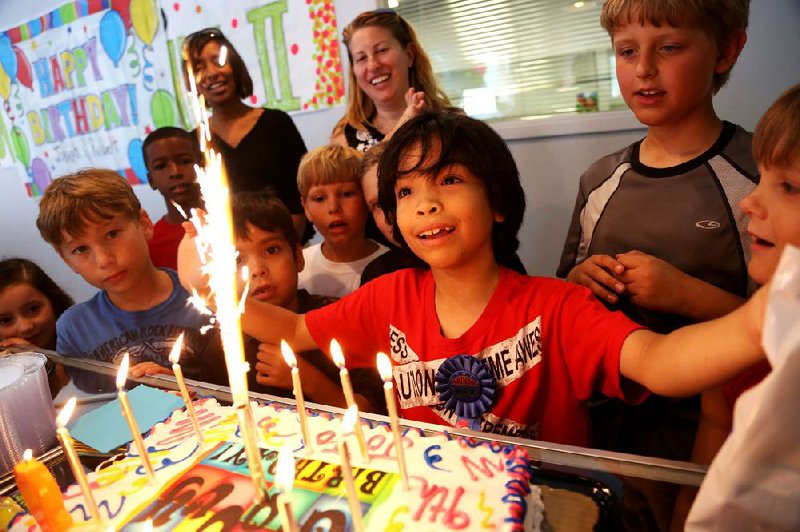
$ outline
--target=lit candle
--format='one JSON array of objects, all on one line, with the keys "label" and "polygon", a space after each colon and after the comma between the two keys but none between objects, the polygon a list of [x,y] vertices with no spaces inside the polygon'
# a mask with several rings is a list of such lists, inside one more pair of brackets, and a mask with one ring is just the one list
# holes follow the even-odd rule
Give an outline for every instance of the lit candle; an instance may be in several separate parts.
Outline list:
[{"label": "lit candle", "polygon": [[361,508],[357,493],[353,476],[349,450],[347,443],[347,436],[352,433],[355,426],[357,426],[358,414],[358,410],[355,405],[348,408],[344,416],[341,424],[339,445],[338,445],[341,463],[341,472],[345,484],[351,516],[352,526],[352,530],[356,532],[361,532],[365,529],[362,521]]},{"label": "lit candle", "polygon": [[[356,404],[348,370],[345,366],[345,359],[340,344],[333,338],[330,343],[330,350],[333,361],[339,369],[340,379],[347,406],[349,408],[355,408],[358,417],[358,409]],[[369,460],[363,429],[357,419],[355,425],[355,433],[361,454],[365,461]]]},{"label": "lit candle", "polygon": [[281,349],[284,359],[291,370],[293,386],[293,392],[296,400],[296,404],[306,453],[309,454],[313,451],[313,445],[310,435],[305,407],[304,398],[300,380],[299,371],[296,358],[291,348],[285,340],[281,340]]},{"label": "lit candle", "polygon": [[380,351],[377,355],[377,364],[378,370],[384,383],[384,390],[387,408],[389,415],[399,472],[401,477],[403,488],[409,490],[407,469],[404,452],[404,448],[399,427],[399,421],[393,384],[391,363],[388,356]]},{"label": "lit candle", "polygon": [[179,387],[183,399],[185,403],[188,415],[200,446],[205,442],[197,418],[183,375],[181,367],[178,363],[183,344],[184,333],[181,333],[175,343],[169,356],[169,359],[172,363],[172,369]]},{"label": "lit candle", "polygon": [[129,362],[129,354],[126,352],[124,356],[117,375],[116,382],[118,393],[118,398],[121,405],[122,413],[128,425],[143,466],[150,482],[155,483],[155,473],[153,469],[137,423],[131,409],[124,387],[127,377]]},{"label": "lit candle", "polygon": [[283,532],[296,532],[300,529],[293,513],[290,502],[290,495],[293,488],[295,473],[295,464],[291,449],[288,445],[283,446],[278,455],[275,478],[275,486],[280,492],[277,498],[277,505],[281,527]]},{"label": "lit candle", "polygon": [[88,480],[73,445],[71,437],[66,427],[74,409],[76,404],[76,397],[71,397],[67,402],[62,410],[56,419],[57,425],[56,433],[71,468],[74,476],[80,487],[86,506],[91,518],[98,526],[102,523],[100,513],[89,486]]},{"label": "lit candle", "polygon": [[17,485],[28,509],[44,532],[67,530],[72,524],[72,518],[65,508],[61,492],[54,478],[48,469],[39,461],[34,459],[31,449],[24,451],[23,460],[15,465],[13,470]]}]

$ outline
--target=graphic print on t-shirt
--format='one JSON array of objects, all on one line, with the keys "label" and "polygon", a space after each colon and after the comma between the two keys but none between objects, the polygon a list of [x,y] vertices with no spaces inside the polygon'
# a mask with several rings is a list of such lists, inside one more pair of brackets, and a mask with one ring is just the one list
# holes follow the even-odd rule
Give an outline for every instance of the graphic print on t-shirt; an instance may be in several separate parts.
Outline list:
[{"label": "graphic print on t-shirt", "polygon": [[[514,335],[483,349],[477,353],[447,353],[444,357],[428,361],[422,361],[407,340],[406,333],[390,324],[390,356],[394,361],[393,374],[397,387],[401,408],[406,409],[424,406],[432,407],[435,412],[453,426],[457,423],[455,413],[444,409],[435,388],[435,376],[440,366],[449,358],[458,354],[467,354],[484,361],[489,371],[496,380],[497,387],[502,388],[519,379],[527,372],[542,361],[541,316],[539,316],[519,329]],[[511,420],[507,420],[487,412],[481,416],[484,420],[482,424],[491,423],[494,432],[499,431],[516,435],[528,435],[533,428]],[[428,359],[437,355],[427,353]]]}]

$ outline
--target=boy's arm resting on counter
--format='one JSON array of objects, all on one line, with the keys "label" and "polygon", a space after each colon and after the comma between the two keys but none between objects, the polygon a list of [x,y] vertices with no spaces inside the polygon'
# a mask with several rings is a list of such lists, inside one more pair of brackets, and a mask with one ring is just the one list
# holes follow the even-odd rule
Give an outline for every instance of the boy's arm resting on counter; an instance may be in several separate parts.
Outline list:
[{"label": "boy's arm resting on counter", "polygon": [[764,358],[761,338],[764,316],[770,284],[759,289],[750,300],[729,314],[717,319],[684,327],[666,335],[661,335],[645,330],[638,330],[630,334],[623,344],[620,355],[620,371],[623,376],[637,382],[660,395],[676,397],[693,395],[726,381]]}]

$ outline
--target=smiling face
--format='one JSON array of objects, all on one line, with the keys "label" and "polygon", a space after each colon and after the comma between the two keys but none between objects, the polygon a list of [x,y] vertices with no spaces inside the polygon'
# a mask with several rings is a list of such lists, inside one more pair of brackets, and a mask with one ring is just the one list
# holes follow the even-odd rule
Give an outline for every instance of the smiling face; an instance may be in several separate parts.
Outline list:
[{"label": "smiling face", "polygon": [[614,30],[613,45],[615,51],[617,77],[623,98],[641,123],[653,127],[682,123],[691,124],[693,119],[702,118],[713,112],[712,101],[714,82],[714,74],[726,72],[732,67],[735,57],[720,56],[719,49],[707,32],[697,28],[677,28],[664,24],[660,28],[648,23],[643,25],[631,22]]},{"label": "smiling face", "polygon": [[299,244],[293,249],[284,236],[277,231],[266,231],[246,221],[246,226],[248,238],[236,238],[236,248],[239,254],[237,261],[240,268],[247,266],[250,280],[250,287],[248,297],[296,311],[298,307],[297,289],[298,273],[305,267],[302,251]]},{"label": "smiling face", "polygon": [[45,295],[30,284],[24,282],[10,285],[0,292],[0,338],[4,339],[15,338],[21,338],[36,346],[47,349],[54,349],[56,341],[56,319],[52,305]]},{"label": "smiling face", "polygon": [[323,236],[326,241],[341,245],[353,242],[364,238],[365,225],[368,214],[360,184],[356,182],[344,182],[321,185],[315,185],[309,188],[308,194],[303,199],[303,204],[306,216]]},{"label": "smiling face", "polygon": [[[416,166],[419,159],[419,150],[412,149],[401,159],[400,174],[395,185],[397,204],[396,221],[403,237],[413,253],[429,264],[432,270],[462,268],[479,261],[494,260],[492,241],[492,230],[494,223],[502,221],[502,216],[492,211],[484,182],[462,164],[447,165],[433,176],[419,171],[403,172]],[[438,156],[438,149],[429,151],[429,158],[435,161]]]},{"label": "smiling face", "polygon": [[135,293],[142,275],[148,272],[153,266],[149,256],[147,241],[152,237],[153,225],[145,211],[141,209],[137,221],[123,215],[117,215],[108,220],[93,221],[86,220],[84,229],[78,236],[63,232],[63,239],[56,249],[62,258],[71,269],[92,285],[107,292],[111,301],[116,303],[117,297]]},{"label": "smiling face", "polygon": [[194,165],[199,163],[194,145],[187,138],[167,137],[155,141],[148,145],[144,153],[146,165],[148,169],[148,177],[151,187],[156,190],[168,201],[177,203],[186,211],[199,205],[200,190],[196,180]]},{"label": "smiling face", "polygon": [[380,26],[366,26],[355,31],[349,45],[349,50],[352,61],[353,72],[360,89],[376,104],[404,103],[405,94],[409,87],[409,69],[412,65],[414,57],[410,47],[404,47],[393,36],[389,30]]},{"label": "smiling face", "polygon": [[212,107],[234,100],[238,100],[236,83],[232,63],[226,60],[223,64],[221,60],[228,53],[222,54],[222,47],[218,41],[210,40],[203,48],[198,56],[193,62],[192,67],[195,77],[198,90],[205,98],[207,104]]},{"label": "smiling face", "polygon": [[800,155],[796,155],[787,167],[774,166],[769,168],[759,167],[761,177],[757,188],[741,202],[741,208],[749,216],[748,231],[752,239],[751,246],[752,256],[747,268],[751,278],[759,284],[765,284],[774,273],[783,250],[787,244],[800,246]]}]

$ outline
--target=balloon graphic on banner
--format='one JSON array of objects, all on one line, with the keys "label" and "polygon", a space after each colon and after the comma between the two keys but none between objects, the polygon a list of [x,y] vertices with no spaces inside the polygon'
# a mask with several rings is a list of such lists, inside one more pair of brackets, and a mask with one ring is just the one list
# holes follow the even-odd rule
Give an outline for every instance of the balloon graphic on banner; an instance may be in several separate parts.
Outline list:
[{"label": "balloon graphic on banner", "polygon": [[11,84],[11,80],[9,76],[5,71],[2,65],[0,65],[0,95],[3,99],[8,100],[10,94]]},{"label": "balloon graphic on banner", "polygon": [[33,181],[39,189],[40,193],[43,193],[52,180],[50,171],[46,163],[41,158],[37,157],[31,161],[31,174]]},{"label": "balloon graphic on banner", "polygon": [[147,44],[152,44],[154,38],[158,28],[159,18],[159,11],[156,4],[156,0],[130,0],[130,8],[133,27],[136,33],[143,42]]},{"label": "balloon graphic on banner", "polygon": [[16,46],[12,46],[17,59],[17,79],[21,84],[29,89],[32,89],[32,69],[30,63],[22,50]]},{"label": "balloon graphic on banner", "polygon": [[130,6],[130,0],[111,0],[110,5],[110,9],[117,11],[123,20],[126,33],[131,27],[132,23],[131,19]]},{"label": "balloon graphic on banner", "polygon": [[107,12],[101,20],[99,25],[100,39],[103,47],[109,57],[116,66],[124,53],[126,36],[124,23],[119,13],[112,9]]},{"label": "balloon graphic on banner", "polygon": [[136,138],[131,140],[128,146],[128,158],[132,169],[141,182],[146,183],[147,181],[147,169],[144,161],[142,147],[143,143],[141,139]]},{"label": "balloon graphic on banner", "polygon": [[176,126],[176,108],[174,100],[171,94],[167,90],[159,89],[153,95],[151,99],[150,106],[151,114],[155,127],[159,128],[167,126]]},{"label": "balloon graphic on banner", "polygon": [[29,167],[30,157],[30,152],[28,142],[24,134],[18,127],[14,127],[11,132],[11,142],[18,159],[22,162],[25,167]]},{"label": "balloon graphic on banner", "polygon": [[13,49],[11,41],[7,34],[0,36],[0,65],[4,69],[6,74],[10,79],[10,84],[15,81],[17,73],[17,57]]}]

